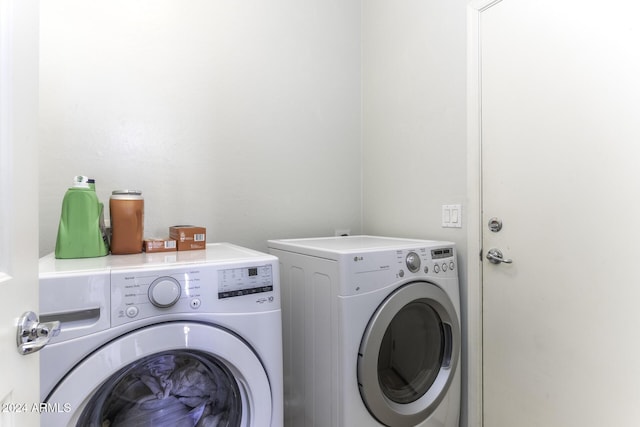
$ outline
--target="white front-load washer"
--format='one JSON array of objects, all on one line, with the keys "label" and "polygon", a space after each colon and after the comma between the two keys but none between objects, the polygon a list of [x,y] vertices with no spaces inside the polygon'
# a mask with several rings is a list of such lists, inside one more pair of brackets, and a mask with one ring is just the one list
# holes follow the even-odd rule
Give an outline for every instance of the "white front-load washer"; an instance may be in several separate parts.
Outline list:
[{"label": "white front-load washer", "polygon": [[322,426],[345,427],[384,426],[458,427],[460,407],[460,373],[459,362],[461,345],[458,270],[455,245],[450,242],[388,238],[372,236],[347,236],[326,238],[275,240],[269,241],[269,251],[280,259],[284,350],[285,426]]},{"label": "white front-load washer", "polygon": [[62,331],[41,350],[41,370],[42,426],[58,426],[245,426],[280,427],[283,423],[282,353],[279,266],[274,256],[226,243],[208,244],[205,250],[179,252],[126,255],[70,260],[46,256],[40,259],[40,301],[41,321],[60,321]]}]

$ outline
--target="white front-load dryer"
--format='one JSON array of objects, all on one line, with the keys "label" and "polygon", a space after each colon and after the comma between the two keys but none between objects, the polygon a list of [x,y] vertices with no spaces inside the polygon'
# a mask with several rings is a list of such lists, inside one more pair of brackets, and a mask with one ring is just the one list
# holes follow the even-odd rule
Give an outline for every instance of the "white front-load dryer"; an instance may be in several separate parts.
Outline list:
[{"label": "white front-load dryer", "polygon": [[275,257],[230,244],[208,244],[205,250],[181,252],[111,256],[100,258],[65,260],[47,256],[40,260],[40,308],[42,321],[60,321],[62,331],[41,350],[41,389],[43,426],[172,426],[252,426],[279,427],[283,422],[282,354],[279,267]]},{"label": "white front-load dryer", "polygon": [[461,345],[458,270],[455,245],[450,242],[388,238],[372,236],[347,236],[326,238],[275,240],[269,241],[269,252],[279,257],[282,288],[285,394],[285,426],[325,426],[458,427],[460,407],[460,353]]}]

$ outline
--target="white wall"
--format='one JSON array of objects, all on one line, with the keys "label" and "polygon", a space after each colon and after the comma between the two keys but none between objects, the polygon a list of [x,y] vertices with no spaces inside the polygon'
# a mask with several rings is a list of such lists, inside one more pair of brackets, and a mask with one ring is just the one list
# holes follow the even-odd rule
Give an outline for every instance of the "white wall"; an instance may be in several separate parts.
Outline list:
[{"label": "white wall", "polygon": [[407,0],[399,2],[384,0],[372,0],[363,3],[363,125],[364,227],[367,232],[383,232],[398,235],[419,235],[465,243],[465,229],[445,229],[441,227],[441,204],[465,203],[466,193],[466,27],[466,2],[462,0]]},{"label": "white wall", "polygon": [[[467,281],[467,203],[466,74],[466,0],[370,0],[363,3],[363,228],[365,233],[456,241],[459,252],[462,310],[462,324],[466,325]],[[441,228],[442,204],[463,204],[463,229]],[[463,406],[466,406],[467,328],[463,326]],[[465,407],[461,425],[467,425]]]},{"label": "white wall", "polygon": [[360,0],[295,1],[234,1],[118,0],[112,1],[60,0],[41,3],[40,128],[40,254],[54,250],[62,198],[74,174],[88,175],[96,179],[99,199],[106,203],[113,189],[133,188],[142,190],[145,201],[145,236],[166,236],[170,225],[190,223],[208,227],[208,241],[228,241],[266,251],[266,239],[300,236],[333,235],[335,227],[361,231],[360,109]]}]

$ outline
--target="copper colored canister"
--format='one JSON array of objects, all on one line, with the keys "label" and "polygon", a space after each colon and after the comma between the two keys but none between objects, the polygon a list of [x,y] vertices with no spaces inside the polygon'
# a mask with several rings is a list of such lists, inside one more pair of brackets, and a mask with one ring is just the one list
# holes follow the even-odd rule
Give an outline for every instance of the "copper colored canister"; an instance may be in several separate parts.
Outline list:
[{"label": "copper colored canister", "polygon": [[133,190],[117,190],[112,192],[110,200],[111,236],[110,250],[112,254],[116,255],[140,253],[143,247],[144,207],[144,201],[141,191]]}]

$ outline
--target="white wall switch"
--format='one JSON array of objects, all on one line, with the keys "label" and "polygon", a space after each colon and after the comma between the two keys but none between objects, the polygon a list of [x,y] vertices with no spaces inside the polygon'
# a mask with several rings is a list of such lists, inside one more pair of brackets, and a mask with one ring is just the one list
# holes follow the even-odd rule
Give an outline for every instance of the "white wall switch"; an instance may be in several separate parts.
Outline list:
[{"label": "white wall switch", "polygon": [[457,204],[455,205],[442,205],[442,228],[462,228],[462,205]]}]

